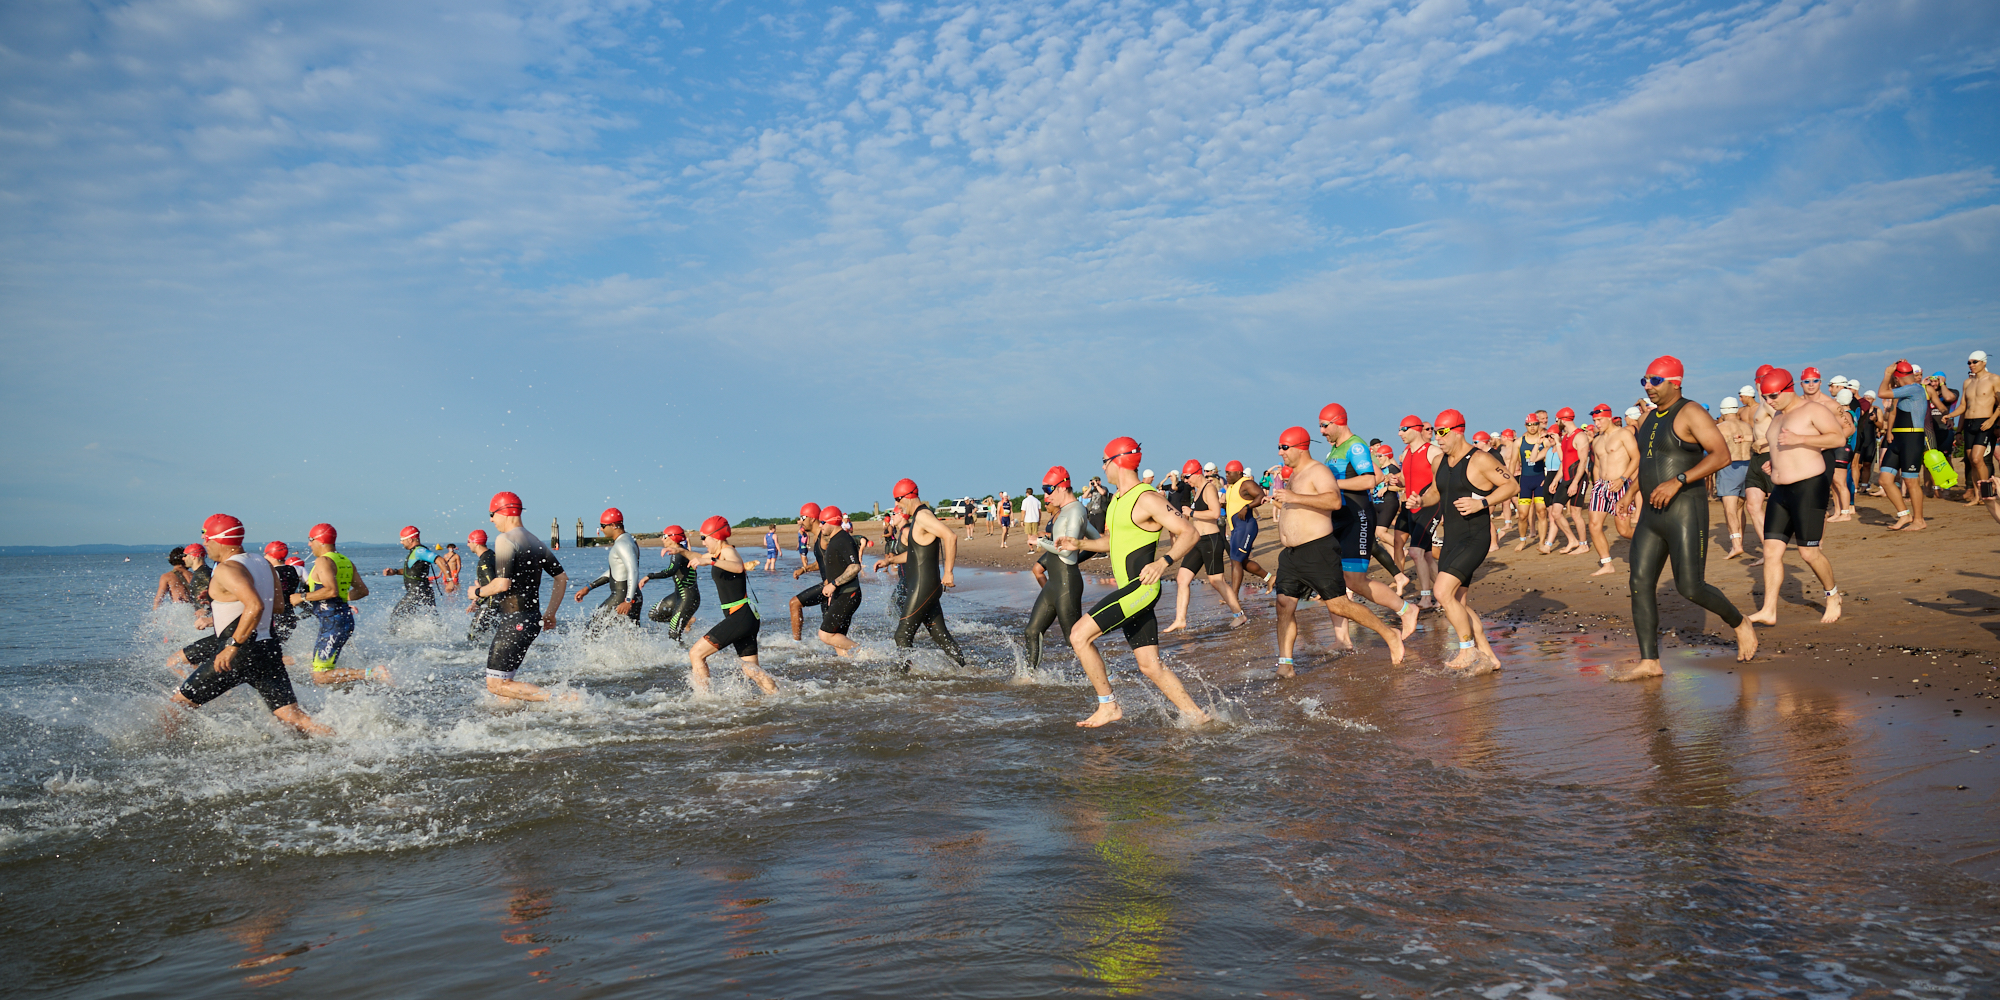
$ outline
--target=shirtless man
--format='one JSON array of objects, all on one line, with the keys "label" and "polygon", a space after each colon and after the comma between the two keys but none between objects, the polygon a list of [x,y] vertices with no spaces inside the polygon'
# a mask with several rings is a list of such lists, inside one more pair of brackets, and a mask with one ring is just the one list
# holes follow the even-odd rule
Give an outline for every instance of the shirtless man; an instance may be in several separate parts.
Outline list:
[{"label": "shirtless man", "polygon": [[[1508,476],[1519,484],[1522,471],[1521,442],[1513,428],[1509,427],[1500,432],[1495,452]],[[1517,501],[1503,512],[1504,523],[1496,537],[1496,543],[1504,537],[1507,527],[1512,526],[1525,541],[1527,529],[1524,516],[1528,509],[1518,502],[1524,495],[1517,497]]]},{"label": "shirtless man", "polygon": [[455,594],[458,589],[460,575],[462,571],[462,561],[454,542],[446,545],[443,551],[439,552],[436,563],[444,590],[448,594]]},{"label": "shirtless man", "polygon": [[1743,555],[1744,497],[1751,455],[1751,426],[1742,416],[1743,407],[1736,396],[1724,398],[1720,405],[1721,417],[1715,423],[1727,447],[1730,463],[1715,474],[1716,491],[1722,503],[1729,532],[1729,550],[1723,558],[1730,559]]},{"label": "shirtless man", "polygon": [[[1059,549],[1108,553],[1118,587],[1089,610],[1070,632],[1071,647],[1096,691],[1098,706],[1093,714],[1076,725],[1094,729],[1122,719],[1122,711],[1113,694],[1102,655],[1096,650],[1095,641],[1113,627],[1121,627],[1142,673],[1192,723],[1206,723],[1210,718],[1187,693],[1175,673],[1162,662],[1158,651],[1157,620],[1153,609],[1161,592],[1159,581],[1169,567],[1193,549],[1199,536],[1195,528],[1172,510],[1163,495],[1136,475],[1143,452],[1133,438],[1119,437],[1106,444],[1102,465],[1115,490],[1107,511],[1105,534],[1099,539],[1057,538]],[[1162,555],[1157,548],[1162,532],[1172,537],[1171,549]]]},{"label": "shirtless man", "polygon": [[[208,584],[212,605],[214,634],[181,651],[194,670],[169,698],[174,709],[194,709],[245,683],[252,685],[276,718],[308,735],[332,735],[332,730],[313,721],[299,706],[283,661],[283,649],[271,631],[278,596],[276,576],[264,559],[247,555],[243,548],[245,530],[241,521],[225,513],[210,516],[203,525],[205,554],[217,561]],[[170,731],[177,720],[177,712],[167,720]]]},{"label": "shirtless man", "polygon": [[1934,390],[1906,359],[1886,367],[1879,391],[1879,398],[1888,404],[1883,416],[1888,422],[1889,444],[1881,465],[1879,484],[1894,507],[1896,520],[1889,531],[1922,530],[1927,527],[1922,510],[1924,497],[1921,484],[1924,473],[1923,455],[1929,443],[1924,430],[1925,408],[1936,403]]},{"label": "shirtless man", "polygon": [[1610,544],[1604,530],[1606,516],[1618,511],[1623,504],[1637,463],[1636,441],[1631,429],[1614,424],[1611,407],[1600,403],[1591,413],[1594,429],[1589,442],[1594,473],[1589,504],[1589,534],[1592,545],[1600,558],[1600,566],[1591,576],[1607,575],[1613,572]]},{"label": "shirtless man", "polygon": [[1759,389],[1775,413],[1768,432],[1769,474],[1774,486],[1764,525],[1765,594],[1762,609],[1748,617],[1748,621],[1775,626],[1779,594],[1784,578],[1784,556],[1788,539],[1797,539],[1802,557],[1823,584],[1826,601],[1822,624],[1832,624],[1840,618],[1841,602],[1832,568],[1820,547],[1831,469],[1821,452],[1845,441],[1847,432],[1841,420],[1826,406],[1814,404],[1796,392],[1790,372],[1776,367],[1759,379]]},{"label": "shirtless man", "polygon": [[174,603],[190,603],[187,585],[189,577],[182,565],[183,553],[180,548],[169,550],[167,557],[170,564],[170,570],[159,576],[152,608],[157,609],[164,599],[170,599]]},{"label": "shirtless man", "polygon": [[[1404,654],[1403,636],[1383,623],[1373,612],[1347,596],[1348,581],[1343,568],[1343,552],[1333,519],[1345,500],[1331,469],[1310,457],[1310,435],[1300,426],[1283,431],[1278,441],[1282,460],[1292,472],[1286,489],[1270,494],[1276,511],[1281,548],[1275,579],[1279,647],[1276,673],[1285,678],[1295,674],[1293,651],[1297,636],[1296,610],[1301,599],[1317,595],[1336,622],[1343,618],[1362,624],[1380,635],[1389,648],[1392,663],[1401,664]],[[1420,452],[1417,461],[1429,467],[1431,458]],[[1359,562],[1361,573],[1366,574],[1367,559],[1364,555]]]},{"label": "shirtless man", "polygon": [[1409,414],[1400,423],[1398,434],[1406,445],[1400,463],[1403,486],[1403,514],[1399,516],[1398,528],[1409,535],[1407,553],[1415,565],[1420,590],[1418,606],[1421,610],[1437,607],[1433,593],[1436,561],[1431,552],[1438,511],[1423,506],[1420,501],[1430,484],[1441,453],[1430,444],[1432,436],[1419,417]]},{"label": "shirtless man", "polygon": [[1987,464],[1994,447],[1996,418],[2000,418],[2000,408],[1996,408],[1996,393],[2000,393],[2000,376],[1988,370],[1986,351],[1973,351],[1968,360],[1968,375],[1964,382],[1958,402],[1947,416],[1959,415],[1967,478],[1972,488],[1967,490],[1966,505],[1975,506],[1985,502],[1978,485],[1990,479],[1995,471]]},{"label": "shirtless man", "polygon": [[[809,502],[801,506],[797,521],[801,552],[801,563],[793,574],[795,580],[800,579],[805,573],[818,570],[822,559],[822,526],[820,517],[824,510],[816,503]],[[804,588],[789,600],[788,607],[793,641],[802,640],[803,614],[806,607],[824,606],[825,594],[823,581]]]},{"label": "shirtless man", "polygon": [[[1762,566],[1762,526],[1765,520],[1766,504],[1772,488],[1767,469],[1768,432],[1773,413],[1754,386],[1745,386],[1739,392],[1739,398],[1748,398],[1748,403],[1742,416],[1751,427],[1750,458],[1745,485],[1746,533],[1756,532],[1755,555],[1746,566]],[[1772,368],[1766,364],[1756,373],[1759,380]]]},{"label": "shirtless man", "polygon": [[1585,513],[1589,507],[1592,479],[1589,467],[1591,431],[1575,422],[1575,411],[1567,406],[1557,411],[1556,433],[1563,466],[1562,484],[1551,513],[1562,521],[1563,529],[1572,542],[1557,553],[1565,555],[1589,551],[1591,544]]}]

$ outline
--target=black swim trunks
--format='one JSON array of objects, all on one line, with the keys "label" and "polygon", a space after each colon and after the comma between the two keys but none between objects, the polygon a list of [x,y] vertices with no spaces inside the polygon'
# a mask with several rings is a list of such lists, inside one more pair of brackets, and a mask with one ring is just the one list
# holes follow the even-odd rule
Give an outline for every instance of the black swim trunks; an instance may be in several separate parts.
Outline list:
[{"label": "black swim trunks", "polygon": [[297,702],[289,676],[284,666],[282,645],[273,639],[257,640],[238,648],[228,671],[217,671],[214,666],[215,657],[225,645],[222,637],[208,637],[186,648],[190,664],[198,668],[185,680],[179,690],[182,696],[195,705],[206,704],[239,685],[250,684],[258,693],[269,709],[275,711]]},{"label": "black swim trunks", "polygon": [[1347,592],[1342,566],[1342,557],[1339,540],[1335,535],[1331,534],[1295,546],[1280,549],[1274,584],[1275,593],[1298,599],[1309,599],[1316,596],[1324,600],[1344,598]]},{"label": "black swim trunks", "polygon": [[1200,535],[1196,543],[1182,561],[1181,567],[1199,574],[1218,575],[1223,572],[1224,560],[1224,541],[1220,532]]},{"label": "black swim trunks", "polygon": [[822,584],[816,583],[798,592],[795,597],[803,607],[811,607],[820,606],[826,602],[821,588]]},{"label": "black swim trunks", "polygon": [[822,615],[820,631],[831,634],[846,635],[850,628],[853,617],[860,607],[862,596],[859,590],[846,593],[836,593],[834,597],[826,601]]},{"label": "black swim trunks", "polygon": [[742,604],[729,611],[718,624],[711,628],[704,636],[709,643],[719,649],[726,646],[732,647],[739,657],[756,656],[759,648],[757,638],[762,624],[756,614],[747,604]]},{"label": "black swim trunks", "polygon": [[1795,483],[1775,485],[1765,512],[1763,535],[1766,540],[1795,540],[1801,548],[1819,546],[1822,538],[1831,479],[1829,470],[1818,475]]},{"label": "black swim trunks", "polygon": [[489,679],[512,680],[524,661],[530,647],[542,629],[542,616],[534,611],[496,614],[491,619],[495,632],[490,644],[486,675]]}]

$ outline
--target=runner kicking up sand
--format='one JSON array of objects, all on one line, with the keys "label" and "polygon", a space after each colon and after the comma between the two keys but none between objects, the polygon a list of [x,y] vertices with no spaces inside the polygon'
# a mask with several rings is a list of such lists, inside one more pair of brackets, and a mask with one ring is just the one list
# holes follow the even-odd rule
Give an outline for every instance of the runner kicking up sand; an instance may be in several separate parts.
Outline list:
[{"label": "runner kicking up sand", "polygon": [[1718,589],[1704,581],[1709,516],[1707,494],[1701,480],[1730,464],[1729,448],[1709,413],[1681,396],[1682,362],[1665,355],[1650,365],[1640,382],[1656,409],[1644,419],[1638,434],[1639,454],[1638,483],[1644,497],[1629,554],[1632,614],[1641,657],[1636,665],[1614,671],[1609,678],[1619,682],[1663,675],[1659,660],[1657,590],[1661,570],[1671,560],[1678,593],[1721,618],[1737,634],[1739,663],[1752,660],[1758,645],[1753,626]]},{"label": "runner kicking up sand", "polygon": [[[1209,722],[1209,716],[1193,701],[1177,677],[1158,657],[1158,623],[1153,609],[1161,593],[1159,581],[1166,570],[1195,546],[1198,534],[1195,528],[1173,511],[1159,491],[1141,482],[1137,472],[1143,452],[1133,438],[1121,437],[1106,444],[1102,466],[1116,490],[1108,507],[1105,536],[1099,539],[1057,538],[1057,546],[1066,550],[1106,552],[1112,564],[1117,589],[1096,604],[1072,629],[1069,642],[1097,694],[1098,710],[1076,725],[1094,729],[1122,719],[1122,711],[1113,694],[1103,656],[1095,649],[1094,641],[1113,627],[1121,627],[1143,675],[1192,723]],[[1161,532],[1172,535],[1172,548],[1165,556],[1157,553]]]},{"label": "runner kicking up sand", "polygon": [[1492,505],[1512,499],[1519,487],[1491,454],[1475,447],[1464,438],[1465,417],[1453,408],[1440,413],[1434,423],[1443,453],[1432,485],[1423,499],[1426,506],[1437,505],[1443,521],[1444,539],[1434,593],[1459,637],[1457,654],[1445,665],[1470,676],[1497,671],[1499,663],[1484,634],[1482,622],[1466,600],[1474,574],[1490,550]]},{"label": "runner kicking up sand", "polygon": [[[1340,538],[1336,534],[1333,519],[1345,500],[1330,469],[1310,457],[1310,434],[1301,427],[1291,427],[1280,434],[1279,449],[1285,467],[1292,471],[1287,488],[1271,495],[1276,508],[1281,548],[1275,579],[1279,648],[1276,672],[1286,678],[1294,675],[1293,649],[1297,635],[1296,610],[1300,599],[1318,596],[1333,617],[1357,622],[1381,635],[1390,650],[1392,663],[1401,664],[1404,653],[1403,638],[1363,605],[1348,598]],[[1366,571],[1366,557],[1361,560],[1362,573]]]}]

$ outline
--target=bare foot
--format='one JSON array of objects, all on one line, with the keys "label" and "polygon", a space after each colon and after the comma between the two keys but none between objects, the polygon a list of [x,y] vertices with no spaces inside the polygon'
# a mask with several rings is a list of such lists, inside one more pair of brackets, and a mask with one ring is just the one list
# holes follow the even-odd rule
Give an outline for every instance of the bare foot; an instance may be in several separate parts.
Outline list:
[{"label": "bare foot", "polygon": [[[1406,601],[1403,608],[1399,613],[1400,627],[1399,639],[1406,639],[1412,635],[1416,629],[1419,616],[1419,611],[1416,606]],[[1397,662],[1401,661],[1399,656]]]},{"label": "bare foot", "polygon": [[1755,633],[1754,626],[1747,618],[1735,629],[1738,645],[1737,662],[1749,662],[1753,659],[1758,648],[1758,639]]},{"label": "bare foot", "polygon": [[1334,629],[1337,648],[1343,651],[1351,651],[1355,648],[1352,643],[1350,623],[1344,619]]},{"label": "bare foot", "polygon": [[1745,568],[1761,566],[1765,561],[1762,556],[1758,556],[1746,562]]},{"label": "bare foot", "polygon": [[1639,680],[1663,676],[1663,671],[1658,660],[1640,660],[1636,664],[1611,671],[1607,676],[1610,680],[1619,682]]},{"label": "bare foot", "polygon": [[1275,671],[1278,676],[1282,678],[1290,678],[1296,675],[1295,668],[1293,663],[1281,659],[1275,667]]},{"label": "bare foot", "polygon": [[1741,548],[1736,548],[1724,554],[1725,560],[1737,558],[1746,554]]},{"label": "bare foot", "polygon": [[1246,614],[1239,612],[1233,616],[1229,627],[1232,629],[1240,628],[1248,624],[1249,620]]},{"label": "bare foot", "polygon": [[1104,726],[1122,719],[1122,710],[1116,701],[1101,703],[1095,714],[1086,719],[1078,722],[1077,726],[1087,728],[1096,728]]},{"label": "bare foot", "polygon": [[1194,725],[1204,725],[1214,721],[1210,715],[1198,707],[1181,708],[1182,717]]},{"label": "bare foot", "polygon": [[1927,527],[1927,522],[1922,519],[1916,519],[1899,530],[1910,531],[1917,531],[1922,530]]},{"label": "bare foot", "polygon": [[284,665],[288,667],[295,666],[296,662],[295,658],[289,655],[283,655],[281,658]]},{"label": "bare foot", "polygon": [[1498,671],[1498,662],[1488,657],[1481,655],[1475,657],[1471,662],[1461,668],[1453,668],[1461,675],[1467,677],[1474,677]]},{"label": "bare foot", "polygon": [[362,679],[375,681],[391,688],[398,687],[388,669],[386,665],[378,665],[362,673]]},{"label": "bare foot", "polygon": [[1162,634],[1172,633],[1180,630],[1186,628],[1186,621],[1183,619],[1176,619],[1173,623],[1160,630]]},{"label": "bare foot", "polygon": [[1516,552],[1524,551],[1529,541],[1524,537],[1518,541],[1515,547]]},{"label": "bare foot", "polygon": [[1777,625],[1777,618],[1775,606],[1766,609],[1762,609],[1745,618],[1746,624],[1754,623],[1772,626]]},{"label": "bare foot", "polygon": [[1396,596],[1403,597],[1403,592],[1408,585],[1409,579],[1407,575],[1398,572],[1392,582],[1393,590]]},{"label": "bare foot", "polygon": [[1842,609],[1841,596],[1837,594],[1826,596],[1826,610],[1821,620],[1821,624],[1831,624],[1837,622],[1840,618]]},{"label": "bare foot", "polygon": [[777,693],[777,686],[773,678],[767,673],[757,668],[746,666],[744,670],[746,677],[752,681],[767,695]]},{"label": "bare foot", "polygon": [[1888,529],[1891,531],[1899,531],[1909,526],[1912,522],[1908,514],[1906,514],[1897,518]]},{"label": "bare foot", "polygon": [[1404,660],[1406,648],[1403,638],[1392,634],[1386,641],[1391,653],[1391,661],[1393,665],[1400,665]]},{"label": "bare foot", "polygon": [[1464,671],[1478,662],[1480,658],[1477,649],[1469,647],[1462,649],[1445,664],[1447,668],[1457,671]]},{"label": "bare foot", "polygon": [[1591,574],[1592,577],[1612,574],[1616,569],[1610,561],[1601,561],[1600,568]]}]

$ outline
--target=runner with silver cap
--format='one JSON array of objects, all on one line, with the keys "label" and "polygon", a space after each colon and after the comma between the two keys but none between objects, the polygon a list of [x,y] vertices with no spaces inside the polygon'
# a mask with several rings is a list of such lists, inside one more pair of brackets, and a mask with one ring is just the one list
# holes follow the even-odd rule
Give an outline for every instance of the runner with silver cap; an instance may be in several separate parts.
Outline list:
[{"label": "runner with silver cap", "polygon": [[611,540],[607,572],[577,591],[574,600],[580,603],[591,590],[609,583],[610,594],[592,614],[591,621],[595,625],[619,618],[637,625],[642,604],[642,589],[646,578],[640,572],[640,554],[636,541],[625,529],[623,512],[614,506],[600,514],[600,535]]},{"label": "runner with silver cap", "polygon": [[689,649],[690,685],[697,697],[710,694],[708,658],[727,645],[736,652],[743,675],[767,695],[777,693],[776,681],[759,667],[757,637],[762,625],[754,601],[748,593],[747,566],[728,542],[732,530],[727,519],[718,515],[706,518],[699,529],[705,553],[693,553],[671,537],[663,538],[664,549],[686,556],[693,567],[708,566],[724,618]]},{"label": "runner with silver cap", "polygon": [[[331,735],[333,730],[317,723],[300,708],[282,660],[282,648],[270,629],[278,598],[276,575],[264,559],[245,553],[243,522],[228,514],[215,514],[203,522],[204,552],[217,561],[209,582],[213,614],[213,634],[177,654],[195,669],[169,698],[174,709],[193,709],[212,701],[240,684],[250,684],[276,718],[308,735]],[[177,724],[177,711],[171,710],[166,723],[170,734]]]},{"label": "runner with silver cap", "polygon": [[[495,695],[522,701],[547,701],[551,695],[539,686],[514,679],[537,635],[556,625],[556,611],[568,587],[567,573],[548,546],[522,526],[523,503],[515,493],[505,491],[494,494],[489,503],[489,517],[499,534],[494,541],[494,580],[473,590],[473,597],[495,597],[494,633],[486,665],[486,688]],[[543,574],[553,576],[553,591],[546,612],[542,612],[540,585]]]}]

